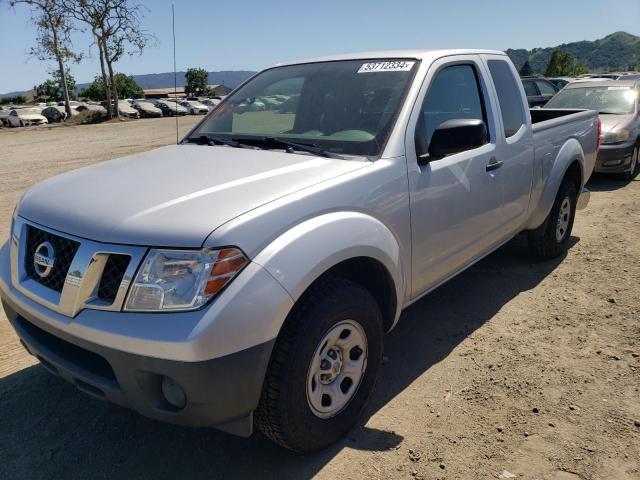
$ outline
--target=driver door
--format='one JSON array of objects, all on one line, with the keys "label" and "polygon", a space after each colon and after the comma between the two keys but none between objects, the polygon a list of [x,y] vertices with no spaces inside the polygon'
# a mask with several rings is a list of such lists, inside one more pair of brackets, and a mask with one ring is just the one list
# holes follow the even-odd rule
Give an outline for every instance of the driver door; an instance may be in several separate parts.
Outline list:
[{"label": "driver door", "polygon": [[[409,181],[412,234],[412,298],[444,281],[476,258],[493,248],[500,238],[503,178],[496,152],[496,132],[493,114],[495,107],[486,101],[491,98],[484,78],[482,65],[478,56],[456,56],[442,59],[431,66],[409,124],[407,139],[407,159],[409,167]],[[451,119],[481,119],[487,126],[489,142],[481,146],[433,160],[418,158],[416,151],[417,140],[427,145],[435,129],[443,122]]]}]

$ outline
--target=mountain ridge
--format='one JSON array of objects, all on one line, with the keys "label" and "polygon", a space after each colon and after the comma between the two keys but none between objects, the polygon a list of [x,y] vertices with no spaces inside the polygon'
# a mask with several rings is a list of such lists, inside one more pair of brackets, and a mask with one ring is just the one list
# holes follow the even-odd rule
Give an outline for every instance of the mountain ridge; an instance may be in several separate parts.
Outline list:
[{"label": "mountain ridge", "polygon": [[519,70],[527,60],[535,73],[544,73],[548,64],[553,50],[557,48],[572,55],[577,60],[593,71],[627,70],[637,68],[640,63],[640,37],[623,31],[619,31],[593,41],[586,40],[558,45],[554,47],[536,48],[530,50],[524,49],[508,49],[504,51],[506,52]]},{"label": "mountain ridge", "polygon": [[[213,85],[223,84],[232,88],[234,88],[251,76],[257,72],[246,70],[225,70],[223,71],[214,71],[208,72],[208,84]],[[174,84],[174,72],[164,72],[162,73],[138,74],[132,75],[134,79],[143,90],[172,87]],[[178,71],[176,74],[177,86],[181,87],[185,85],[185,71]],[[3,93],[0,93],[0,98],[21,95],[30,91],[28,90]],[[76,84],[76,92],[90,85],[90,82]]]},{"label": "mountain ridge", "polygon": [[[626,70],[640,67],[640,37],[623,31],[617,31],[602,38],[591,41],[585,40],[561,44],[554,47],[534,48],[530,50],[509,48],[505,51],[519,70],[527,60],[535,73],[543,73],[547,66],[553,50],[557,48],[572,54],[575,59],[594,71]],[[225,84],[233,89],[256,72],[248,70],[209,71],[208,84]],[[174,86],[173,72],[132,75],[135,81],[144,89],[165,88]],[[180,70],[177,74],[177,86],[185,86],[185,72]],[[24,94],[30,90],[0,93],[0,98]],[[91,83],[82,83],[77,85],[76,91],[86,87]]]}]

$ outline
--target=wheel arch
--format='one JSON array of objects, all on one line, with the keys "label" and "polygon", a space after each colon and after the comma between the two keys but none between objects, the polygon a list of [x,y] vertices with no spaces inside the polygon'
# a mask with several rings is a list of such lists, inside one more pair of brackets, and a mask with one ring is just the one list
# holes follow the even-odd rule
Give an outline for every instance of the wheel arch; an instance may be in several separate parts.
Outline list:
[{"label": "wheel arch", "polygon": [[400,244],[389,228],[376,218],[360,212],[333,212],[302,222],[282,235],[263,250],[253,261],[265,268],[289,293],[294,302],[294,307],[303,294],[328,275],[334,275],[354,281],[367,289],[379,304],[385,323],[385,330],[390,330],[395,324],[399,316],[406,289],[405,269],[402,264]]},{"label": "wheel arch", "polygon": [[584,152],[579,141],[573,138],[565,142],[558,152],[555,160],[547,177],[546,183],[540,196],[536,208],[532,213],[527,223],[526,230],[534,230],[543,225],[552,207],[558,192],[563,181],[568,178],[575,184],[577,193],[579,195],[585,180],[584,163]]}]

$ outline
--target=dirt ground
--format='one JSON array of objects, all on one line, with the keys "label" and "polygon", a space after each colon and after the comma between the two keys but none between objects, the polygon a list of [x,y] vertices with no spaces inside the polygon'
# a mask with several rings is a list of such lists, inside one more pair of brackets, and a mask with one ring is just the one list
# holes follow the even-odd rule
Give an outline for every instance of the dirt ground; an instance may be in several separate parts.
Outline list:
[{"label": "dirt ground", "polygon": [[[251,439],[236,438],[213,430],[194,430],[158,423],[91,398],[46,372],[22,349],[2,312],[0,316],[0,479],[124,478],[128,479],[305,478],[381,479],[392,478],[459,479],[491,478],[546,479],[640,479],[640,180],[625,182],[609,178],[593,178],[589,185],[593,192],[590,207],[577,215],[570,252],[559,261],[539,262],[528,253],[523,237],[516,239],[408,309],[396,329],[387,336],[384,367],[373,400],[362,423],[339,445],[318,454],[302,456],[286,452],[256,433]],[[64,171],[175,141],[173,120],[166,119],[91,126],[0,130],[0,235],[6,239],[11,212],[22,191],[34,182]],[[179,120],[183,133],[195,119],[188,117]]]}]

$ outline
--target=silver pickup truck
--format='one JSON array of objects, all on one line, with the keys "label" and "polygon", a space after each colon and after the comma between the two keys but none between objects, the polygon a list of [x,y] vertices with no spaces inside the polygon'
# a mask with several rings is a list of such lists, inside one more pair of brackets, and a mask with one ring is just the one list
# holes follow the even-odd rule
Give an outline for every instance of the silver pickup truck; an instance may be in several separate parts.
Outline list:
[{"label": "silver pickup truck", "polygon": [[567,249],[575,213],[590,200],[584,185],[592,171],[599,146],[599,118],[593,110],[530,110],[517,72],[503,52],[476,50],[422,50],[343,55],[274,66],[243,83],[175,145],[91,166],[55,177],[29,188],[15,209],[9,239],[0,252],[0,293],[6,313],[26,349],[48,369],[89,394],[136,410],[145,416],[182,425],[211,426],[240,435],[250,436],[254,425],[279,444],[299,452],[320,449],[339,439],[354,425],[373,391],[382,359],[384,334],[394,327],[403,309],[523,231],[528,235],[532,251],[544,259],[560,256]]}]

